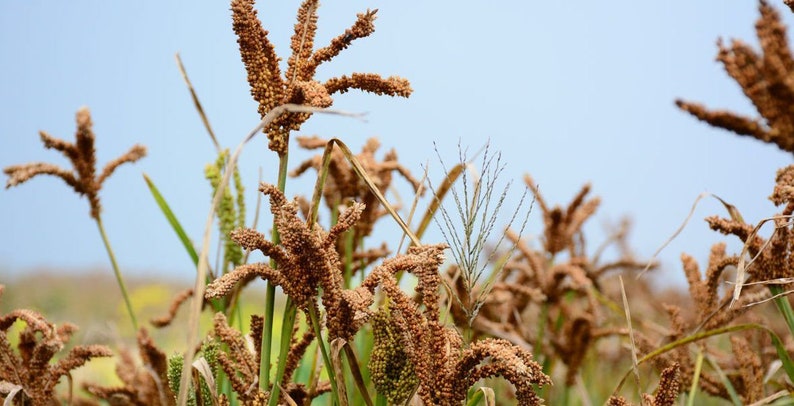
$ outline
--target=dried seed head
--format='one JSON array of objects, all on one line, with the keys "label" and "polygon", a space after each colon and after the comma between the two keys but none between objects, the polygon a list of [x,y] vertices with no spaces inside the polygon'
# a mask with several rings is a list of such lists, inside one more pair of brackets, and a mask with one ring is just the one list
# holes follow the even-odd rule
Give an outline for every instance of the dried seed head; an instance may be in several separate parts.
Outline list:
[{"label": "dried seed head", "polygon": [[55,138],[44,132],[40,132],[40,136],[45,148],[50,148],[58,150],[68,158],[74,169],[70,171],[51,164],[43,163],[32,163],[20,165],[15,165],[4,168],[4,173],[9,176],[6,188],[18,185],[38,175],[51,175],[59,177],[77,193],[88,198],[91,210],[90,215],[95,219],[99,219],[101,208],[99,192],[105,180],[123,163],[134,162],[145,156],[146,152],[145,146],[137,145],[133,146],[129,151],[117,158],[107,163],[100,175],[96,176],[95,140],[90,113],[87,107],[81,107],[76,114],[77,129],[74,144]]},{"label": "dried seed head", "polygon": [[719,51],[717,59],[722,63],[726,71],[740,86],[745,94],[755,106],[762,119],[754,119],[721,110],[709,110],[700,104],[677,100],[678,107],[710,125],[728,130],[740,135],[752,137],[765,142],[774,144],[784,151],[794,152],[794,84],[790,79],[794,73],[794,63],[786,35],[786,28],[782,23],[779,13],[766,2],[762,0],[759,6],[761,16],[756,24],[756,31],[762,50],[760,55],[744,42],[737,40],[732,41],[730,46],[725,46],[722,41],[718,41]]},{"label": "dried seed head", "polygon": [[[407,97],[412,92],[406,79],[391,77],[384,79],[375,74],[354,74],[350,77],[333,78],[323,83],[314,79],[317,67],[322,63],[330,60],[351,44],[353,40],[370,35],[374,30],[375,11],[368,11],[359,15],[353,26],[331,41],[329,45],[314,52],[314,41],[317,28],[317,0],[303,0],[297,14],[297,21],[290,45],[292,53],[288,60],[288,67],[283,77],[278,64],[279,60],[274,48],[254,9],[254,0],[232,0],[233,28],[237,35],[241,56],[247,72],[252,95],[259,105],[258,112],[262,118],[276,106],[289,103],[321,108],[330,107],[333,101],[330,95],[337,92],[342,93],[354,88],[378,94]],[[289,132],[296,131],[312,115],[308,113],[286,113],[277,118],[264,129],[268,136],[270,149],[280,154],[287,153]]]}]

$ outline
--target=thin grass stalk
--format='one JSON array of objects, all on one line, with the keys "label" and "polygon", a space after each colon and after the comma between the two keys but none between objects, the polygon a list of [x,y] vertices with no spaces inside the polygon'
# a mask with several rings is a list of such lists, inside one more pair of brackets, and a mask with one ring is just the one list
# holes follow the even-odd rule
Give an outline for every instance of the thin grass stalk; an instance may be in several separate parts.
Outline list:
[{"label": "thin grass stalk", "polygon": [[418,246],[422,245],[418,238],[384,197],[380,190],[352,152],[346,144],[337,138],[332,138],[329,143],[334,142],[340,149],[345,157],[351,165],[359,178],[365,182],[370,190],[376,197],[380,203],[398,224],[406,235],[411,239],[413,245]]},{"label": "thin grass stalk", "polygon": [[416,232],[417,236],[421,237],[428,227],[440,206],[443,199],[452,187],[463,171],[466,167],[466,164],[462,163],[458,163],[447,173],[444,179],[435,192],[433,197],[424,215]]},{"label": "thin grass stalk", "polygon": [[[769,328],[759,324],[751,323],[742,324],[723,327],[705,331],[690,335],[669,343],[639,358],[637,361],[638,366],[656,357],[673,350],[681,346],[714,336],[730,333],[754,329],[762,330],[769,334],[775,347],[779,358],[782,362],[785,369],[790,379],[794,374],[794,364],[789,356],[783,343],[776,333]],[[628,377],[633,372],[633,367],[624,374],[613,394],[617,394],[620,390]]]},{"label": "thin grass stalk", "polygon": [[[294,304],[289,296],[287,296],[282,322],[281,337],[279,353],[280,355],[276,370],[276,374],[274,378],[270,392],[269,406],[276,406],[279,400],[281,388],[280,383],[285,373],[286,367],[287,356],[290,350],[291,338],[297,312],[297,308]],[[262,351],[264,354],[264,347]]]},{"label": "thin grass stalk", "polygon": [[[260,389],[267,391],[270,387],[270,373],[273,321],[275,306],[275,286],[268,281],[266,288],[264,319],[263,329],[261,343],[261,353],[259,375]],[[279,168],[277,182],[277,186],[280,192],[284,193],[286,188],[286,179],[288,163],[288,150],[279,156]],[[275,218],[271,237],[274,244],[278,245],[280,242],[280,235],[275,224]],[[286,304],[285,317],[289,313],[289,309],[292,304],[288,297]],[[277,269],[277,264],[272,259],[270,264],[273,269]],[[282,349],[285,338],[283,334],[284,328],[282,325]],[[286,358],[286,352],[280,352],[281,358]],[[281,381],[278,376],[273,383],[276,384]],[[274,384],[273,391],[277,392],[278,388]],[[293,324],[289,323],[290,332]],[[294,309],[292,317],[294,324]],[[289,143],[287,140],[287,149]],[[286,338],[288,342],[290,338]]]},{"label": "thin grass stalk", "polygon": [[356,117],[356,115],[339,111],[289,104],[285,104],[274,108],[264,116],[259,123],[241,142],[237,147],[227,163],[224,174],[213,198],[205,224],[194,290],[194,295],[190,305],[186,351],[184,361],[178,398],[178,406],[185,406],[187,402],[187,394],[190,377],[190,370],[194,355],[193,350],[198,342],[199,319],[203,303],[203,298],[208,265],[208,254],[215,213],[226,187],[230,180],[238,159],[245,145],[252,139],[264,128],[283,113],[290,112],[316,113],[318,112]]},{"label": "thin grass stalk", "polygon": [[733,405],[736,406],[742,406],[743,402],[741,398],[727,375],[715,360],[711,357],[705,355],[705,360],[712,368],[716,372],[727,391]]},{"label": "thin grass stalk", "polygon": [[200,101],[188,76],[178,52],[175,56],[179,70],[190,92],[192,100],[197,111],[215,147],[217,152],[221,152],[221,148],[213,131]]},{"label": "thin grass stalk", "polygon": [[639,370],[638,368],[637,351],[631,317],[630,309],[623,281],[622,276],[619,276],[619,279],[623,304],[625,313],[631,346],[632,364],[632,369],[640,400],[642,398]]},{"label": "thin grass stalk", "polygon": [[131,320],[134,332],[138,332],[138,325],[128,293],[113,250],[111,246],[103,225],[101,218],[101,216],[97,216],[95,219],[97,225],[102,239],[107,252],[118,284],[120,289],[129,315]]},{"label": "thin grass stalk", "polygon": [[[333,405],[339,405],[339,395],[338,384],[336,380],[332,362],[330,356],[323,340],[322,339],[322,332],[319,317],[315,306],[310,306],[309,311],[311,326],[314,330],[315,335],[317,338],[318,345],[321,351],[331,386],[332,391]],[[276,406],[271,401],[271,406]]]},{"label": "thin grass stalk", "polygon": [[692,382],[690,389],[689,394],[687,401],[687,406],[694,406],[695,397],[699,383],[704,357],[703,351],[699,350],[697,356],[695,366],[693,373]]}]

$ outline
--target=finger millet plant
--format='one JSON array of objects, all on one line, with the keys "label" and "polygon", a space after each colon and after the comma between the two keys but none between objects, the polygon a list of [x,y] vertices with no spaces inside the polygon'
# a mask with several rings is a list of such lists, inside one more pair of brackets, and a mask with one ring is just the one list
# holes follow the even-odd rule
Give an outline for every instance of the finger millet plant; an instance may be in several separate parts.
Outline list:
[{"label": "finger millet plant", "polygon": [[[471,159],[461,147],[459,160],[440,181],[420,179],[399,162],[395,150],[377,157],[381,142],[373,138],[355,155],[341,139],[307,135],[294,138],[298,148],[323,152],[290,168],[291,137],[314,113],[332,113],[333,96],[355,89],[379,95],[409,97],[413,89],[405,78],[367,73],[353,73],[322,81],[315,78],[318,66],[373,32],[376,10],[359,13],[351,28],[315,50],[318,1],[305,0],[300,4],[285,71],[251,0],[231,0],[232,24],[261,122],[235,150],[221,148],[180,61],[182,72],[219,156],[204,169],[213,197],[202,246],[197,251],[154,182],[146,176],[148,188],[197,267],[195,285],[178,294],[164,316],[149,321],[154,328],[173,328],[181,306],[189,302],[185,346],[169,356],[139,324],[101,220],[100,190],[105,180],[122,164],[143,158],[146,148],[137,145],[96,174],[94,136],[88,108],[78,110],[76,142],[70,143],[40,132],[45,146],[62,152],[74,165],[71,171],[44,162],[9,166],[7,187],[17,186],[38,175],[56,175],[90,201],[90,216],[98,225],[137,337],[138,351],[95,344],[79,345],[62,352],[77,326],[51,324],[40,313],[22,308],[0,315],[0,391],[6,404],[219,405],[346,405],[607,404],[611,405],[738,404],[792,404],[794,312],[787,296],[794,284],[794,165],[779,170],[770,200],[783,210],[758,224],[747,223],[736,207],[724,202],[728,216],[705,219],[713,230],[741,239],[742,252],[729,254],[724,243],[713,245],[704,267],[688,254],[680,256],[689,294],[655,292],[642,272],[658,264],[634,256],[628,243],[629,221],[624,221],[593,250],[582,229],[601,204],[587,183],[565,207],[546,201],[533,177],[524,175],[525,191],[506,225],[497,224],[510,187],[498,188],[503,166],[500,155],[487,148]],[[794,61],[778,11],[762,0],[756,30],[761,53],[739,40],[719,45],[718,59],[762,116],[755,119],[679,100],[675,104],[703,122],[794,151]],[[280,163],[256,189],[271,211],[273,226],[246,225],[245,183],[235,164],[245,143],[263,131]],[[70,372],[97,357],[115,357],[116,384],[81,382],[77,392]],[[258,279],[265,281],[264,307],[243,321],[243,292]],[[416,195],[405,221],[395,198],[387,198],[396,174]],[[317,176],[311,196],[286,195],[287,176]],[[544,231],[534,246],[523,234],[530,210],[540,210]],[[217,224],[221,241],[214,267],[209,264],[211,225]],[[374,231],[396,224],[401,232],[373,246]],[[425,230],[435,219],[447,242],[424,241]],[[759,230],[768,221],[775,227],[765,238]],[[416,210],[423,215],[417,226],[410,223]],[[198,323],[202,313],[211,318],[211,326]],[[56,390],[63,377],[68,379],[65,391]],[[618,254],[614,259],[605,254],[611,245]],[[249,260],[256,251],[266,259]]]}]

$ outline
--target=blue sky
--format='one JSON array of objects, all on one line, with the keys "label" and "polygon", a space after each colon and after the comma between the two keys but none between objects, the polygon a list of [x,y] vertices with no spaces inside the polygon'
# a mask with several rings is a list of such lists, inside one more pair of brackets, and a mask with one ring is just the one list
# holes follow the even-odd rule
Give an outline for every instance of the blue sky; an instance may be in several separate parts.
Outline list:
[{"label": "blue sky", "polygon": [[[639,256],[650,256],[680,224],[698,194],[711,191],[732,203],[752,222],[777,212],[768,200],[776,169],[791,163],[791,156],[773,147],[711,128],[677,110],[672,101],[678,97],[754,115],[752,107],[715,60],[717,37],[740,38],[756,45],[753,25],[758,16],[756,1],[570,2],[390,2],[375,1],[324,2],[319,11],[318,45],[323,45],[350,25],[359,11],[379,8],[375,34],[356,43],[318,71],[320,80],[357,71],[409,78],[416,93],[406,100],[354,93],[336,96],[335,108],[368,113],[366,122],[336,117],[313,117],[300,133],[342,138],[356,151],[368,137],[379,136],[384,150],[396,147],[403,164],[420,174],[420,166],[429,161],[431,177],[441,178],[432,142],[436,142],[448,163],[455,159],[458,142],[475,150],[489,140],[507,164],[505,175],[520,184],[523,173],[531,173],[549,202],[567,203],[583,182],[591,182],[604,203],[589,227],[591,249],[599,242],[604,223],[629,215],[635,220],[631,240]],[[37,160],[68,165],[57,152],[43,149],[37,135],[40,129],[60,138],[73,139],[75,111],[84,104],[92,109],[100,165],[139,142],[149,147],[149,156],[133,166],[122,166],[102,189],[103,217],[124,273],[190,277],[193,266],[147,191],[141,175],[144,171],[155,181],[194,240],[199,241],[211,194],[203,176],[203,168],[215,155],[173,59],[179,51],[222,145],[233,147],[259,121],[232,31],[228,2],[149,1],[129,2],[78,1],[64,2],[0,2],[0,111],[0,167]],[[57,179],[41,177],[14,189],[0,191],[0,211],[4,213],[0,238],[0,277],[46,267],[77,271],[107,267],[107,259],[87,205]],[[664,279],[682,279],[677,257],[685,251],[704,262],[711,244],[720,240],[700,219],[725,212],[717,202],[703,201],[689,226],[663,253]],[[260,2],[257,9],[278,51],[285,60],[298,1]],[[266,181],[275,180],[276,158],[262,138],[251,143],[242,156],[241,169],[249,187],[248,203],[253,207],[259,166]],[[292,192],[308,193],[308,179],[289,184]],[[528,225],[529,234],[540,231],[539,210]],[[295,152],[291,158],[293,166],[310,154]],[[786,11],[783,19],[790,24],[793,17]]]}]

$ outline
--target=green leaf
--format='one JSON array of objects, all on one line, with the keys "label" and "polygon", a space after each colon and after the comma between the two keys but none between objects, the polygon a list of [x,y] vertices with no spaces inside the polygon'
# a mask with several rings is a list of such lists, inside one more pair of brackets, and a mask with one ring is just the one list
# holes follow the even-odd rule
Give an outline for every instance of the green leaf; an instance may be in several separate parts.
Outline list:
[{"label": "green leaf", "polygon": [[182,243],[194,264],[194,265],[198,266],[198,255],[190,239],[189,238],[168,204],[150,178],[144,173],[143,176],[156,202]]}]

